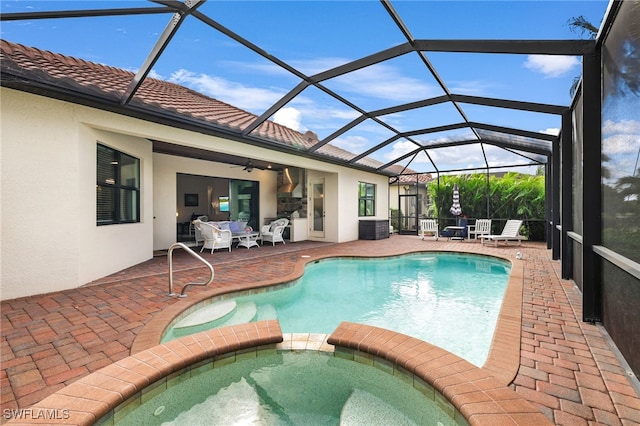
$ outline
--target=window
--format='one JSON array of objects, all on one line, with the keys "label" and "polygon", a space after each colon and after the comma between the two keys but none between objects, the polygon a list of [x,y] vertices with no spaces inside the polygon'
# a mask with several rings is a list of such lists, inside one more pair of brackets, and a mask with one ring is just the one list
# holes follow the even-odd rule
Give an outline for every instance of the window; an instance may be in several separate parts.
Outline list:
[{"label": "window", "polygon": [[375,192],[376,188],[374,184],[359,182],[359,188],[358,193],[359,201],[359,216],[375,216]]},{"label": "window", "polygon": [[97,178],[96,195],[97,225],[140,222],[140,160],[136,158],[103,145],[97,144]]}]

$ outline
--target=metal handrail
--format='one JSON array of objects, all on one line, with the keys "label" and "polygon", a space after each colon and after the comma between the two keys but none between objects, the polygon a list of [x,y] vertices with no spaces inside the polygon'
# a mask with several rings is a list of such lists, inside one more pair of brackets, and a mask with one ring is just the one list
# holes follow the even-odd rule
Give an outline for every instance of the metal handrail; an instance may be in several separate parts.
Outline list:
[{"label": "metal handrail", "polygon": [[175,243],[170,246],[168,253],[169,275],[169,292],[168,296],[172,297],[176,295],[173,291],[173,269],[172,254],[174,249],[179,247],[184,249],[188,253],[197,259],[201,261],[209,268],[210,272],[210,279],[206,282],[199,283],[199,282],[188,283],[184,285],[180,294],[178,297],[182,298],[186,297],[185,292],[188,286],[195,285],[206,286],[213,282],[215,273],[212,265],[192,250],[186,245],[182,243]]}]

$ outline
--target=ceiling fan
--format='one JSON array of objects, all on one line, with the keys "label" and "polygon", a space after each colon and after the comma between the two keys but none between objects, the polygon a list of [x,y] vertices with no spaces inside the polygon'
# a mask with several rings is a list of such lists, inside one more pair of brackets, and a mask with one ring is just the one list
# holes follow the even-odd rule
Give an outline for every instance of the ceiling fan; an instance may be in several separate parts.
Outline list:
[{"label": "ceiling fan", "polygon": [[244,171],[246,171],[249,173],[251,173],[254,168],[253,164],[251,160],[247,160],[244,165],[229,166],[233,168],[242,167]]}]

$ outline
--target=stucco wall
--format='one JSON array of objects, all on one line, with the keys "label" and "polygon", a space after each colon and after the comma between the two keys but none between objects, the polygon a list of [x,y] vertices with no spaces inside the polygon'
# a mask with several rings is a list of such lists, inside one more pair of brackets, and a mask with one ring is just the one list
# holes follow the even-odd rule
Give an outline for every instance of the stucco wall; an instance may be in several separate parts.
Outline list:
[{"label": "stucco wall", "polygon": [[[359,220],[388,219],[388,207],[389,203],[388,178],[378,175],[368,174],[364,175],[356,170],[350,169],[338,175],[337,187],[339,200],[339,214],[341,219],[338,230],[340,237],[340,242],[349,241],[358,239],[359,224]],[[361,217],[358,216],[358,182],[364,182],[376,185],[375,204],[375,216]]]},{"label": "stucco wall", "polygon": [[1,296],[3,300],[76,287],[108,274],[146,260],[152,256],[152,210],[142,207],[142,223],[97,227],[96,222],[95,202],[96,166],[96,143],[99,141],[141,159],[142,205],[150,206],[152,183],[151,145],[148,140],[96,130],[82,123],[96,113],[88,109],[2,88],[1,104],[2,120],[1,239]]},{"label": "stucco wall", "polygon": [[[326,214],[324,242],[342,242],[358,239],[357,193],[359,181],[377,184],[377,219],[388,219],[388,190],[386,177],[294,155],[274,151],[90,108],[0,87],[1,126],[0,179],[0,272],[2,300],[78,287],[151,258],[154,250],[167,248],[176,240],[176,173],[184,173],[260,181],[260,218],[275,216],[276,210],[276,173],[254,169],[250,176],[240,168],[232,168],[225,164],[152,153],[152,139],[306,168],[311,176],[325,178]],[[141,162],[141,222],[133,224],[97,226],[95,200],[96,146],[99,142],[138,158]]]}]

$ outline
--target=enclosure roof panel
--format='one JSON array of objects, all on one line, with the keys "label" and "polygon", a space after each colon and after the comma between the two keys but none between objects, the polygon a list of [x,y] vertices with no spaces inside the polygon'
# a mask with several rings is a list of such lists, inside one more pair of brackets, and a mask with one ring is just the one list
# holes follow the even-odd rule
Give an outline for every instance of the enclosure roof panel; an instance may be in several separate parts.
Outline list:
[{"label": "enclosure roof panel", "polygon": [[[251,144],[387,175],[422,171],[447,172],[506,164],[516,157],[518,165],[537,165],[550,154],[560,132],[561,116],[571,103],[570,83],[581,75],[581,58],[595,49],[594,41],[582,39],[566,25],[569,18],[583,16],[598,25],[606,10],[608,1],[500,2],[423,2],[271,1],[172,1],[88,2],[19,0],[1,3],[2,39],[2,85],[212,134]],[[485,147],[495,147],[488,162]]]}]

